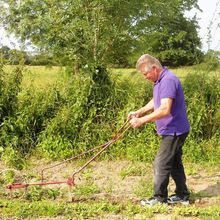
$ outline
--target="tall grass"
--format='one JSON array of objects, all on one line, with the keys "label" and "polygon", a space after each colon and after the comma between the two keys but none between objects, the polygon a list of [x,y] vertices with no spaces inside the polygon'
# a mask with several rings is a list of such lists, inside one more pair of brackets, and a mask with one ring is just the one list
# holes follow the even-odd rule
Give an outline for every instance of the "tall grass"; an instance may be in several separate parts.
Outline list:
[{"label": "tall grass", "polygon": [[[142,79],[140,75],[133,69],[126,70],[122,69],[110,70],[109,76],[111,80],[104,78],[102,82],[98,82],[96,76],[91,76],[84,74],[67,78],[63,71],[54,73],[52,68],[52,75],[58,75],[52,79],[50,84],[44,79],[44,74],[40,73],[41,82],[44,82],[46,86],[37,87],[34,81],[29,87],[28,77],[32,74],[31,70],[25,69],[23,73],[25,84],[20,81],[18,81],[12,85],[12,90],[15,98],[12,101],[13,111],[9,114],[2,117],[2,121],[0,129],[0,145],[1,149],[0,153],[3,160],[7,161],[8,165],[12,165],[16,166],[19,159],[18,154],[29,155],[34,154],[48,158],[57,159],[66,158],[80,152],[88,149],[105,142],[110,139],[113,133],[123,124],[126,119],[128,112],[139,108],[151,99],[152,95],[152,85]],[[220,79],[212,74],[204,74],[197,70],[190,68],[186,68],[184,73],[183,69],[176,70],[182,81],[188,109],[188,114],[191,125],[191,131],[184,148],[185,154],[185,159],[192,162],[210,162],[217,163],[220,152],[220,145],[219,141],[220,131]],[[115,158],[127,158],[131,160],[148,161],[152,161],[157,150],[160,138],[156,135],[155,124],[148,124],[136,130],[130,129],[125,136],[110,148],[104,157]],[[7,94],[11,93],[6,89],[6,84],[2,84],[2,88]],[[2,75],[7,75],[7,70],[2,70]],[[5,102],[2,101],[1,105],[6,106]],[[47,72],[45,79],[50,75]],[[22,88],[21,91],[15,89]]]},{"label": "tall grass", "polygon": [[[23,66],[22,69],[22,73],[23,75],[21,85],[22,89],[27,89],[31,87],[33,87],[39,90],[43,90],[48,88],[48,86],[52,86],[55,82],[56,83],[60,82],[61,84],[67,80],[68,76],[66,72],[66,68],[65,67],[55,66]],[[9,74],[12,74],[18,66],[14,65],[6,65],[1,69],[5,72]]]}]

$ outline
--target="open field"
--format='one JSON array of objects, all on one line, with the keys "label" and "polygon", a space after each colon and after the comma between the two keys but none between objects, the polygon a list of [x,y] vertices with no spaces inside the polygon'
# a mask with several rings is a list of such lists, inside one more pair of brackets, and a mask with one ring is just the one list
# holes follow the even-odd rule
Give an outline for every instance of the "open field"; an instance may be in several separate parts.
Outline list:
[{"label": "open field", "polygon": [[[41,89],[46,88],[50,85],[56,82],[62,82],[66,80],[67,76],[65,72],[65,68],[56,66],[52,67],[38,66],[24,66],[23,76],[23,80],[22,84],[23,88],[25,88],[31,85]],[[182,67],[184,68],[171,69],[182,81],[189,73],[193,73],[210,74],[214,75],[215,74],[219,74],[219,72],[217,71],[211,71],[211,72],[205,69],[201,70],[197,70],[193,67]],[[119,76],[121,79],[131,77],[134,75],[138,78],[142,79],[142,77],[137,74],[134,74],[138,72],[133,68],[127,69],[122,69],[118,68],[120,69],[109,69],[113,76]],[[6,66],[5,65],[4,70],[8,71],[12,71],[17,66]]]},{"label": "open field", "polygon": [[[60,81],[65,80],[65,68],[59,67],[55,67],[35,66],[24,66],[23,72],[23,76],[22,87],[25,88],[30,87],[28,86],[33,86],[37,88],[43,89],[46,88],[50,85]],[[14,68],[16,68],[16,66],[5,66],[4,69],[6,71],[13,71]]]}]

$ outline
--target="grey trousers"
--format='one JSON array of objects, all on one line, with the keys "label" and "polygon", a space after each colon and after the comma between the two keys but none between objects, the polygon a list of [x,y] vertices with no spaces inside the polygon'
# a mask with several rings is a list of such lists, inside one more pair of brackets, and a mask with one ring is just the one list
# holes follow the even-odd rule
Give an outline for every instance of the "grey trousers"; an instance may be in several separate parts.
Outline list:
[{"label": "grey trousers", "polygon": [[167,188],[169,183],[169,177],[171,176],[175,182],[176,188],[175,193],[181,198],[185,197],[189,197],[189,192],[186,185],[186,178],[182,161],[182,147],[188,134],[187,133],[180,135],[168,135],[162,136],[162,142],[161,140],[160,148],[155,159],[154,164],[154,197],[161,201],[166,202],[168,196],[168,192]]}]

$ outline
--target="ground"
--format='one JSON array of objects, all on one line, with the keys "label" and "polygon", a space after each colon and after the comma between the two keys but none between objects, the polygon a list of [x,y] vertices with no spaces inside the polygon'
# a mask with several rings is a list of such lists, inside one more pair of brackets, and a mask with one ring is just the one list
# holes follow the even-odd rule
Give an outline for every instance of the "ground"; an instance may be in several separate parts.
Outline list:
[{"label": "ground", "polygon": [[[126,202],[139,205],[140,198],[152,196],[152,164],[148,164],[143,162],[134,162],[123,160],[105,161],[93,161],[86,169],[75,176],[75,185],[69,192],[67,184],[48,186],[62,193],[57,198],[73,203],[80,203],[94,201],[98,202],[104,199],[109,201],[113,204],[127,203]],[[186,163],[185,167],[187,178],[187,184],[191,192],[191,205],[198,207],[205,207],[220,206],[220,171],[219,166],[201,165]],[[45,170],[45,181],[62,181],[66,179],[86,161],[75,161]],[[17,181],[23,181],[24,178],[29,182],[39,182],[41,177],[41,170],[46,167],[55,165],[55,162],[47,164],[47,166],[43,160],[33,162],[29,168],[16,174]],[[137,214],[136,214],[130,218],[116,214],[106,213],[100,217],[91,217],[88,219],[144,219]],[[152,219],[183,219],[190,220],[201,219],[198,217],[184,217],[174,216],[169,214],[165,215],[161,214],[155,214]],[[172,194],[175,188],[174,182],[170,179],[169,189],[169,193]],[[66,219],[60,216],[59,217],[49,218],[37,218],[42,220],[51,219]],[[2,171],[7,168],[2,165],[0,166]],[[12,190],[12,200],[15,193]],[[31,187],[29,187],[28,191],[31,191]]]}]

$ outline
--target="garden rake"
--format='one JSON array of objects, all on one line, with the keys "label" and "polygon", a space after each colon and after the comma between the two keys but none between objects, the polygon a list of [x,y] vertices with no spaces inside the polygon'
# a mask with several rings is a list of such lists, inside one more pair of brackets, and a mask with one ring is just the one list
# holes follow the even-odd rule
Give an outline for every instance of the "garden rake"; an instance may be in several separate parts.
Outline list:
[{"label": "garden rake", "polygon": [[[119,140],[130,127],[129,120],[127,120],[122,126],[114,135],[111,140],[107,141],[107,142],[89,150],[70,158],[63,161],[54,165],[46,167],[45,168],[41,170],[41,182],[33,183],[13,183],[6,186],[6,189],[10,190],[10,194],[13,189],[19,189],[24,188],[26,191],[28,187],[33,186],[56,185],[54,184],[67,184],[70,188],[75,185],[75,176],[85,169],[89,164],[93,161],[103,152],[112,144]],[[45,171],[61,165],[66,163],[70,161],[81,157],[85,155],[98,150],[99,149],[100,149],[96,154],[83,165],[80,168],[73,172],[72,176],[63,181],[51,181],[47,182],[44,177]]]}]

